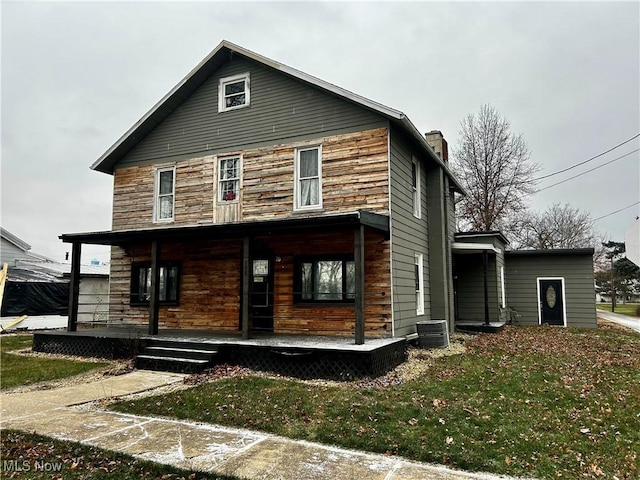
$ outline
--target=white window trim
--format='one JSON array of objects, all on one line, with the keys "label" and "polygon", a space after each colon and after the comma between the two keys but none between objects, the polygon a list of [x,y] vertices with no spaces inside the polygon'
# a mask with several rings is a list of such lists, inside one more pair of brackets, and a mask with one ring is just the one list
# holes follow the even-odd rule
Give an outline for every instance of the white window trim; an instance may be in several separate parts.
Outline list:
[{"label": "white window trim", "polygon": [[[219,113],[238,109],[246,107],[250,105],[250,72],[222,78],[220,78],[218,87],[219,101],[218,109]],[[224,88],[226,84],[237,82],[244,79],[245,85],[245,104],[230,107],[226,107]]]},{"label": "white window trim", "polygon": [[564,277],[536,277],[537,295],[536,300],[538,307],[538,324],[542,326],[542,305],[540,299],[540,280],[560,280],[562,288],[563,314],[563,326],[567,328],[566,301],[566,294],[565,281]]},{"label": "white window trim", "polygon": [[424,314],[424,280],[423,269],[424,271],[423,262],[423,254],[415,254],[414,265],[418,267],[418,280],[419,290],[416,291],[417,304],[416,305],[416,315],[420,316]]},{"label": "white window trim", "polygon": [[[229,155],[221,156],[216,158],[216,171],[217,169],[216,178],[217,182],[216,187],[215,200],[216,198],[216,204],[224,205],[229,204],[238,203],[240,197],[242,186],[242,178],[243,156],[239,154],[237,155]],[[220,178],[221,172],[220,165],[223,160],[235,159],[236,157],[238,160],[238,190],[236,198],[233,200],[224,200],[220,198],[220,185],[223,180]]]},{"label": "white window trim", "polygon": [[[309,145],[295,148],[294,157],[294,211],[306,211],[319,210],[323,208],[322,181],[322,145]],[[300,189],[299,155],[301,151],[317,149],[318,151],[318,205],[301,206]]]},{"label": "white window trim", "polygon": [[506,302],[505,281],[504,266],[501,266],[500,269],[501,292],[501,296],[502,308],[507,308]]},{"label": "white window trim", "polygon": [[[173,166],[163,167],[157,167],[155,170],[154,194],[153,213],[153,219],[154,223],[170,223],[174,221],[175,217],[175,204],[176,182],[176,168],[174,164]],[[159,218],[160,210],[160,174],[171,170],[172,174],[172,217],[163,219]]]},{"label": "white window trim", "polygon": [[413,214],[415,218],[421,219],[421,202],[422,198],[421,191],[421,172],[420,163],[414,155],[412,158],[412,164],[415,165],[416,177],[416,187],[413,186],[413,175],[411,175],[411,191],[413,207]]}]

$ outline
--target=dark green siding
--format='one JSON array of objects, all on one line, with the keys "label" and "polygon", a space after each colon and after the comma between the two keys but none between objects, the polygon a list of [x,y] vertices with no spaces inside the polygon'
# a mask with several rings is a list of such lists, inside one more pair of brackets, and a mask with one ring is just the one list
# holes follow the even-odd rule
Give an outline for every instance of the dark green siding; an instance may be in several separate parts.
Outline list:
[{"label": "dark green siding", "polygon": [[453,326],[451,255],[450,245],[453,238],[453,231],[450,227],[451,220],[449,182],[442,168],[434,163],[427,171],[427,191],[428,227],[429,257],[431,296],[431,312],[433,319],[445,319],[449,321],[449,327],[452,332]]},{"label": "dark green siding", "polygon": [[[427,220],[428,216],[426,197],[429,193],[426,181],[426,170],[424,159],[416,154],[417,150],[397,129],[390,127],[390,169],[392,262],[394,331],[396,337],[416,333],[415,322],[431,319],[430,306],[432,299],[430,291],[430,282]],[[423,254],[424,299],[425,311],[424,315],[416,316],[414,265],[416,254]],[[422,219],[417,219],[413,214],[412,171],[412,155],[416,155],[421,163],[421,187]]]},{"label": "dark green siding", "polygon": [[511,254],[507,253],[506,264],[507,304],[520,315],[517,323],[523,325],[539,325],[537,279],[541,277],[554,278],[564,278],[566,309],[566,325],[573,327],[596,327],[595,298],[592,256],[587,254],[578,255],[540,254],[524,255],[520,253]]},{"label": "dark green siding", "polygon": [[[480,252],[472,254],[456,254],[455,259],[456,288],[457,296],[457,321],[485,321],[484,306],[484,291],[483,256]],[[500,319],[500,306],[499,269],[496,264],[496,253],[489,252],[487,281],[488,291],[489,321],[494,322]],[[498,275],[495,274],[498,269]]]},{"label": "dark green siding", "polygon": [[[285,143],[339,133],[344,133],[386,126],[387,122],[382,116],[294,79],[285,74],[247,59],[237,57],[225,64],[211,76],[161,123],[135,146],[117,165],[122,166],[188,158],[236,150],[247,147]],[[250,105],[244,108],[218,113],[218,84],[220,78],[250,72]]]}]

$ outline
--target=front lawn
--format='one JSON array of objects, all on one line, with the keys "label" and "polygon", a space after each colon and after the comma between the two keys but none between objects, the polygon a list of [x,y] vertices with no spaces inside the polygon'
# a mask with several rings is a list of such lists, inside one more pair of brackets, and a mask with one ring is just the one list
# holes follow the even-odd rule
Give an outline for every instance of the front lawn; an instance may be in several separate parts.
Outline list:
[{"label": "front lawn", "polygon": [[[640,317],[639,311],[640,304],[634,303],[623,304],[621,303],[616,303],[615,313],[617,313],[631,316]],[[596,303],[596,309],[604,311],[611,312],[611,303]]]},{"label": "front lawn", "polygon": [[72,376],[105,366],[107,363],[79,361],[41,357],[18,355],[11,352],[31,347],[33,339],[32,335],[0,335],[0,389],[7,389],[32,384],[38,382],[54,380]]},{"label": "front lawn", "polygon": [[0,434],[2,457],[1,478],[28,478],[34,480],[42,480],[63,479],[67,480],[102,479],[138,479],[142,478],[170,480],[240,480],[235,477],[185,470],[138,459],[131,456],[73,442],[57,440],[39,435],[13,430],[3,430]]},{"label": "front lawn", "polygon": [[149,415],[159,415],[255,429],[291,437],[375,452],[397,454],[414,460],[440,463],[467,470],[546,478],[637,478],[640,474],[638,451],[640,434],[640,335],[604,329],[584,330],[544,327],[509,327],[499,334],[477,336],[468,342],[468,352],[462,355],[437,358],[426,372],[411,380],[393,385],[371,381],[357,383],[311,382],[255,376],[223,379],[167,395],[122,402],[111,406],[118,411]]}]

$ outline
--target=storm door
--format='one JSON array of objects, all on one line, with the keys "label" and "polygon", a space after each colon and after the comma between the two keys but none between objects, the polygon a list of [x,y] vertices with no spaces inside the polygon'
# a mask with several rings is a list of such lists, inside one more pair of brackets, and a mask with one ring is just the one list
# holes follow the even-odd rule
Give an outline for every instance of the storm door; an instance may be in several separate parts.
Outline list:
[{"label": "storm door", "polygon": [[251,319],[252,330],[261,331],[273,331],[273,309],[274,289],[273,258],[267,257],[254,257],[251,263],[251,289],[249,310]]}]

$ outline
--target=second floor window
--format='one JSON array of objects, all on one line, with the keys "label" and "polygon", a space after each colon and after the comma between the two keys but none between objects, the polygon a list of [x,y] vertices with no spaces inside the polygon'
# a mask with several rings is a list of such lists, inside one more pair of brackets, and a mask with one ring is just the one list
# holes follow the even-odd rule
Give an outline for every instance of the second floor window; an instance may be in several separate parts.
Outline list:
[{"label": "second floor window", "polygon": [[420,186],[421,184],[420,165],[417,159],[414,156],[412,159],[412,193],[413,211],[413,215],[417,218],[421,218],[421,190]]},{"label": "second floor window", "polygon": [[295,156],[295,175],[294,198],[294,210],[316,209],[322,207],[321,160],[321,147],[317,147],[296,149]]},{"label": "second floor window", "polygon": [[223,202],[227,202],[237,200],[239,193],[240,169],[240,157],[233,157],[229,158],[222,158],[219,162],[218,201]]},{"label": "second floor window", "polygon": [[157,221],[172,221],[174,217],[175,178],[175,167],[169,167],[165,168],[160,168],[156,170],[155,192],[154,219]]}]

